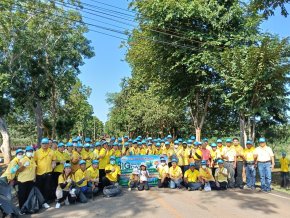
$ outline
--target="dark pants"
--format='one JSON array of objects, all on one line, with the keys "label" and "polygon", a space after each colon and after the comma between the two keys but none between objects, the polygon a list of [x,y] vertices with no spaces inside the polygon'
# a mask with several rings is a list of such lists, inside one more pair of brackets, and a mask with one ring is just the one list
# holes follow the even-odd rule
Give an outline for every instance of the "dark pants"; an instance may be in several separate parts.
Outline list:
[{"label": "dark pants", "polygon": [[212,170],[212,175],[215,176],[215,172],[217,168],[213,167]]},{"label": "dark pants", "polygon": [[34,186],[35,185],[33,181],[29,181],[25,182],[22,182],[24,183],[18,182],[18,192],[19,208],[21,209],[23,205],[26,201],[29,195],[31,190]]},{"label": "dark pants", "polygon": [[288,184],[287,185],[288,181],[288,178],[289,172],[281,172],[281,187],[285,187],[286,188]]},{"label": "dark pants", "polygon": [[99,169],[99,175],[100,181],[98,186],[100,190],[104,190],[102,189],[106,186],[103,184],[103,178],[106,176],[105,169]]},{"label": "dark pants", "polygon": [[163,182],[162,184],[161,179],[158,180],[158,188],[167,188],[169,184],[169,178],[166,177]]},{"label": "dark pants", "polygon": [[[216,190],[216,182],[212,181],[209,181],[209,182],[211,189]],[[203,190],[205,185],[205,184],[203,184],[202,187]]]},{"label": "dark pants", "polygon": [[110,186],[108,185],[113,185],[114,183],[110,181],[107,177],[103,177],[102,179],[102,183],[103,187]]},{"label": "dark pants", "polygon": [[243,185],[243,180],[242,176],[244,163],[242,162],[244,161],[237,161],[235,171],[235,187],[242,187]]},{"label": "dark pants", "polygon": [[216,186],[211,188],[214,190],[227,190],[227,187],[228,183],[226,182],[219,182],[219,187]]},{"label": "dark pants", "polygon": [[138,188],[139,182],[140,181],[130,181],[129,183],[129,187],[132,188]]},{"label": "dark pants", "polygon": [[36,185],[40,191],[44,198],[46,203],[47,203],[54,200],[55,198],[55,191],[53,191],[52,182],[52,177],[51,173],[46,173],[48,174],[38,175],[36,177]]},{"label": "dark pants", "polygon": [[56,172],[52,172],[51,176],[52,184],[52,189],[55,194],[56,189],[58,185],[58,181],[59,175],[62,173]]},{"label": "dark pants", "polygon": [[57,199],[56,202],[60,203],[66,200],[67,197],[70,203],[74,203],[76,201],[76,197],[72,197],[69,192],[70,191],[64,191],[63,189],[63,197],[61,199]]},{"label": "dark pants", "polygon": [[149,186],[147,181],[143,181],[142,184],[140,181],[138,189],[140,191],[145,190],[149,190]]},{"label": "dark pants", "polygon": [[185,170],[184,166],[178,166],[181,168],[182,172],[183,176],[185,171]]},{"label": "dark pants", "polygon": [[173,165],[172,164],[171,162],[168,162],[168,166],[169,168]]}]

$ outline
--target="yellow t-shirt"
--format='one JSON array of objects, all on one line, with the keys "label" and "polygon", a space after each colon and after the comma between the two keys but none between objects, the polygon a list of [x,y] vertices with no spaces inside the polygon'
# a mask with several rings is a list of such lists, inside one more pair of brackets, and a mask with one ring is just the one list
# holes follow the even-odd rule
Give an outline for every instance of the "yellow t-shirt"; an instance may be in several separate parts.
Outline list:
[{"label": "yellow t-shirt", "polygon": [[148,148],[147,147],[146,154],[151,155],[153,155],[155,152],[153,148],[150,149]]},{"label": "yellow t-shirt", "polygon": [[140,154],[140,150],[137,146],[137,148],[132,147],[130,151],[131,154],[134,155],[139,155]]},{"label": "yellow t-shirt", "polygon": [[62,162],[71,160],[70,159],[70,158],[67,153],[63,152],[61,152],[57,150],[56,152],[55,150],[56,162],[59,162],[61,163],[59,164],[55,167],[54,172],[59,172],[61,173],[63,171],[64,167],[63,163],[60,162]]},{"label": "yellow t-shirt", "polygon": [[189,160],[190,150],[191,149],[187,148],[185,150],[182,148],[181,147],[182,151],[183,159],[183,163],[185,166],[189,165]]},{"label": "yellow t-shirt", "polygon": [[145,148],[141,148],[140,151],[140,155],[146,155],[147,151],[147,149]]},{"label": "yellow t-shirt", "polygon": [[168,162],[171,162],[172,156],[173,155],[175,154],[174,150],[171,148],[167,149],[165,148],[162,153],[164,154],[162,155],[166,155],[168,159]]},{"label": "yellow t-shirt", "polygon": [[15,159],[14,157],[10,163],[9,163],[7,168],[3,174],[2,173],[1,177],[6,177],[8,181],[10,181],[14,179],[16,175],[17,174],[12,174],[11,171],[11,169],[17,165],[18,165],[19,160],[16,156]]},{"label": "yellow t-shirt", "polygon": [[114,172],[106,173],[106,177],[112,182],[117,182],[118,175],[121,175],[121,171],[119,166],[117,165],[113,165],[109,164],[105,167],[105,171],[110,170],[112,170],[114,167],[115,171]]},{"label": "yellow t-shirt", "polygon": [[27,162],[29,162],[29,166],[25,167],[23,171],[18,173],[17,180],[22,183],[29,181],[33,181],[35,179],[36,175],[36,164],[34,160],[34,159],[31,158],[31,159],[26,156],[24,156],[20,161],[22,164],[23,165]]},{"label": "yellow t-shirt", "polygon": [[98,168],[96,169],[93,168],[93,166],[90,166],[87,170],[87,174],[90,179],[95,179],[99,178],[99,169]]},{"label": "yellow t-shirt", "polygon": [[[75,176],[72,174],[68,176],[69,177],[65,179],[63,174],[60,174],[58,178],[58,184],[60,184],[61,184],[65,183],[67,179],[72,179],[70,180],[75,181]],[[71,183],[67,183],[67,184],[63,190],[68,191],[70,189]],[[61,189],[60,185],[58,187],[58,189]]]},{"label": "yellow t-shirt", "polygon": [[[109,151],[108,151],[104,148],[103,147],[100,151],[99,155],[99,169],[105,169],[106,166],[109,162],[110,155]],[[100,156],[103,156],[102,159]]]},{"label": "yellow t-shirt", "polygon": [[73,151],[72,156],[72,172],[76,172],[79,168],[79,161],[81,158],[81,154],[76,151]]},{"label": "yellow t-shirt", "polygon": [[197,182],[199,174],[199,171],[195,169],[194,170],[193,172],[191,169],[189,169],[185,171],[184,178],[187,178],[188,182]]},{"label": "yellow t-shirt", "polygon": [[243,153],[244,157],[247,162],[251,162],[254,161],[254,154],[255,148],[252,146],[250,149],[246,148],[245,148]]},{"label": "yellow t-shirt", "polygon": [[154,154],[157,155],[161,155],[162,154],[162,150],[161,149],[157,150],[159,149],[155,149]]},{"label": "yellow t-shirt", "polygon": [[222,156],[224,153],[225,147],[224,146],[218,147],[217,145],[216,154],[216,158],[222,158]]},{"label": "yellow t-shirt", "polygon": [[41,148],[37,150],[34,155],[34,160],[36,161],[37,167],[36,174],[39,175],[43,175],[43,174],[52,172],[52,161],[56,161],[55,152],[49,148],[46,151]]},{"label": "yellow t-shirt", "polygon": [[229,181],[227,179],[228,177],[221,174],[220,172],[227,173],[227,169],[225,168],[217,168],[215,172],[215,177],[218,182],[225,182]]},{"label": "yellow t-shirt", "polygon": [[237,157],[237,161],[243,161],[243,158],[239,155],[243,155],[244,150],[242,146],[240,145],[236,145],[238,146],[234,146],[236,153]]},{"label": "yellow t-shirt", "polygon": [[202,158],[202,152],[199,148],[194,151],[196,152],[192,152],[195,154],[193,156],[194,160],[201,160]]},{"label": "yellow t-shirt", "polygon": [[121,157],[121,150],[116,150],[112,148],[110,151],[110,156]]},{"label": "yellow t-shirt", "polygon": [[213,178],[212,172],[210,168],[205,168],[207,169],[200,168],[199,172],[201,177],[204,179],[206,179],[208,181],[214,181],[214,176]]},{"label": "yellow t-shirt", "polygon": [[[87,177],[88,174],[86,170],[84,171],[81,170],[83,169],[78,169],[75,173],[75,181],[78,182],[86,177]],[[79,185],[77,186],[81,187],[87,186],[87,181],[86,179]]]},{"label": "yellow t-shirt", "polygon": [[280,158],[281,170],[281,172],[289,172],[289,158],[288,160],[285,156],[285,158]]},{"label": "yellow t-shirt", "polygon": [[177,150],[173,152],[175,152],[178,159],[178,166],[184,166],[183,155],[183,149],[177,149]]},{"label": "yellow t-shirt", "polygon": [[165,165],[163,166],[160,164],[157,169],[158,173],[159,173],[158,178],[161,179],[166,175],[164,174],[168,174],[169,173],[169,169],[168,165]]},{"label": "yellow t-shirt", "polygon": [[81,156],[83,160],[86,160],[86,168],[90,167],[91,165],[92,152],[88,151],[87,152],[84,148],[81,152]]},{"label": "yellow t-shirt", "polygon": [[95,149],[94,148],[93,155],[92,161],[93,160],[98,159],[100,151],[101,150]]},{"label": "yellow t-shirt", "polygon": [[179,177],[182,175],[182,171],[180,167],[178,166],[177,165],[174,169],[173,166],[171,166],[169,170],[169,173],[170,177],[174,178],[178,178]]}]

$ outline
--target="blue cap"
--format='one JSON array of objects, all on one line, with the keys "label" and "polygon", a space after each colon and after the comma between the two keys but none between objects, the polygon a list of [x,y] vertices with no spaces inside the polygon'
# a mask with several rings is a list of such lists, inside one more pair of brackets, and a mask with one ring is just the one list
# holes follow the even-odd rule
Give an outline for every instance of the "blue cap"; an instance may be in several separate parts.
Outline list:
[{"label": "blue cap", "polygon": [[125,147],[129,146],[129,142],[125,142],[124,145]]},{"label": "blue cap", "polygon": [[253,145],[253,142],[250,140],[249,139],[246,143],[246,144],[250,144]]},{"label": "blue cap", "polygon": [[49,143],[49,139],[47,138],[42,138],[41,143],[42,144],[48,144]]},{"label": "blue cap", "polygon": [[109,140],[114,141],[117,139],[115,137],[110,137],[112,138]]},{"label": "blue cap", "polygon": [[286,156],[286,152],[282,152],[282,156]]},{"label": "blue cap", "polygon": [[[140,142],[137,143],[139,146],[143,144]],[[145,144],[146,144],[146,143],[145,142]]]},{"label": "blue cap", "polygon": [[217,142],[218,143],[222,143],[222,139],[217,139],[216,143]]},{"label": "blue cap", "polygon": [[114,156],[110,156],[110,160],[115,160],[117,158]]},{"label": "blue cap", "polygon": [[84,160],[80,160],[79,163],[79,165],[86,164],[86,161]]},{"label": "blue cap", "polygon": [[173,158],[171,162],[173,162],[177,163],[179,161],[175,158]]},{"label": "blue cap", "polygon": [[191,140],[195,140],[197,138],[195,136],[191,136],[190,138]]},{"label": "blue cap", "polygon": [[166,140],[162,139],[161,138],[160,143],[164,143],[165,141]]},{"label": "blue cap", "polygon": [[159,143],[160,142],[156,143],[156,147],[160,147],[162,145]]},{"label": "blue cap", "polygon": [[95,144],[96,148],[97,146],[101,146],[101,143],[100,142],[96,142]]},{"label": "blue cap", "polygon": [[148,140],[152,140],[152,137],[148,137],[147,141]]},{"label": "blue cap", "polygon": [[129,139],[128,142],[131,143],[134,141],[131,139]]},{"label": "blue cap", "polygon": [[77,140],[78,139],[74,138],[73,137],[72,142],[77,142]]},{"label": "blue cap", "polygon": [[83,147],[82,143],[78,143],[76,147],[78,148],[82,148]]},{"label": "blue cap", "polygon": [[181,144],[186,144],[187,146],[187,142],[185,141]]},{"label": "blue cap", "polygon": [[188,165],[191,166],[195,166],[197,165],[193,162],[192,162]]},{"label": "blue cap", "polygon": [[59,142],[57,147],[64,147],[64,143],[60,142],[60,144]]},{"label": "blue cap", "polygon": [[188,141],[187,139],[187,144],[191,144],[189,145],[193,144],[193,142],[190,138]]},{"label": "blue cap", "polygon": [[266,141],[266,139],[264,138],[260,138],[259,141],[259,143],[265,143]]},{"label": "blue cap", "polygon": [[169,145],[171,144],[167,141],[166,140],[165,145]]},{"label": "blue cap", "polygon": [[204,137],[203,142],[208,142],[208,140],[209,139],[205,138]]},{"label": "blue cap", "polygon": [[67,142],[66,145],[68,147],[72,147],[73,145],[73,143],[71,142]]},{"label": "blue cap", "polygon": [[122,138],[120,136],[118,139],[118,142],[122,142]]},{"label": "blue cap", "polygon": [[197,141],[195,141],[194,144],[196,146],[198,146],[200,143]]},{"label": "blue cap", "polygon": [[118,142],[114,142],[113,145],[114,146],[118,146]]},{"label": "blue cap", "polygon": [[108,144],[108,142],[106,141],[102,141],[102,145]]},{"label": "blue cap", "polygon": [[124,139],[129,139],[129,137],[128,136],[124,136]]},{"label": "blue cap", "polygon": [[122,143],[118,143],[118,146],[121,147],[124,145]]},{"label": "blue cap", "polygon": [[77,141],[81,141],[81,137],[79,136],[76,137]]},{"label": "blue cap", "polygon": [[26,146],[26,149],[24,150],[29,151],[33,151],[34,150],[32,146]]},{"label": "blue cap", "polygon": [[161,156],[160,159],[160,161],[166,161],[165,158],[166,157]]},{"label": "blue cap", "polygon": [[225,162],[221,159],[220,159],[216,162],[219,164],[223,164]]},{"label": "blue cap", "polygon": [[89,143],[85,143],[84,148],[90,148],[91,145]]},{"label": "blue cap", "polygon": [[133,144],[137,144],[137,141],[135,140],[134,139]]},{"label": "blue cap", "polygon": [[170,136],[169,134],[167,137],[168,140],[168,138],[172,138],[171,134]]},{"label": "blue cap", "polygon": [[64,168],[71,168],[71,164],[69,163],[64,163]]},{"label": "blue cap", "polygon": [[146,141],[144,140],[142,140],[142,144],[146,144]]},{"label": "blue cap", "polygon": [[150,142],[146,145],[151,146],[152,146],[152,143]]},{"label": "blue cap", "polygon": [[23,153],[25,152],[21,149],[17,149],[16,151],[16,155],[19,153]]},{"label": "blue cap", "polygon": [[99,164],[99,161],[97,160],[92,160],[92,164]]},{"label": "blue cap", "polygon": [[206,160],[202,160],[201,163],[201,165],[207,165],[207,161]]},{"label": "blue cap", "polygon": [[139,136],[136,138],[141,139],[142,139],[142,136]]},{"label": "blue cap", "polygon": [[85,137],[85,142],[87,143],[91,142],[91,140],[88,136],[86,139]]},{"label": "blue cap", "polygon": [[179,142],[180,141],[176,140],[175,139],[174,144],[179,144]]},{"label": "blue cap", "polygon": [[217,144],[215,143],[211,143],[211,147],[217,147]]},{"label": "blue cap", "polygon": [[183,142],[182,138],[180,138],[179,137],[178,142]]},{"label": "blue cap", "polygon": [[226,143],[232,143],[232,139],[231,138],[227,138],[226,141]]}]

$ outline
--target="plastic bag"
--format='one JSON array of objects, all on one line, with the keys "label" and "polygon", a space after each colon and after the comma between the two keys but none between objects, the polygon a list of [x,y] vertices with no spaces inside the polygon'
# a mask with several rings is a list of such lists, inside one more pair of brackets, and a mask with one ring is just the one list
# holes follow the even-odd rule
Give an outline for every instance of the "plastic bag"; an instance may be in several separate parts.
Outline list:
[{"label": "plastic bag", "polygon": [[206,183],[205,184],[204,189],[206,192],[211,191],[211,187],[209,182],[208,182]]},{"label": "plastic bag", "polygon": [[121,189],[120,186],[116,185],[118,186],[114,185],[112,185],[104,187],[103,192],[104,195],[108,197],[113,197],[119,195],[121,193]]}]

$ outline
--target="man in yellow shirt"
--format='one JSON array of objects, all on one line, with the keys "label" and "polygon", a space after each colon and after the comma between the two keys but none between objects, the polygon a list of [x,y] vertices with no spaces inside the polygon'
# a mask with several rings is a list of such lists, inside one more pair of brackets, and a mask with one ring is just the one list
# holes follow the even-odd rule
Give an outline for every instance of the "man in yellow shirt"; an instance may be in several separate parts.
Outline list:
[{"label": "man in yellow shirt", "polygon": [[161,145],[158,141],[156,144],[156,147],[154,153],[156,155],[161,155],[162,153]]},{"label": "man in yellow shirt", "polygon": [[138,145],[138,143],[135,139],[135,141],[133,141],[133,143],[129,153],[130,153],[130,157],[131,156],[139,155],[140,154],[140,150],[137,145]]},{"label": "man in yellow shirt", "polygon": [[256,169],[254,157],[254,153],[255,149],[252,141],[248,140],[246,143],[246,147],[244,150],[243,154],[243,158],[245,163],[246,179],[246,184],[245,188],[255,190],[256,174]]},{"label": "man in yellow shirt", "polygon": [[171,160],[173,155],[175,155],[175,154],[174,150],[170,147],[170,143],[171,142],[167,141],[165,143],[165,148],[162,153],[165,157],[166,155],[168,159],[168,166],[171,167]]},{"label": "man in yellow shirt", "polygon": [[243,189],[243,176],[242,178],[244,164],[243,159],[243,150],[244,150],[242,146],[240,145],[239,140],[238,138],[233,138],[233,145],[235,149],[236,153],[236,160],[235,177],[235,187],[242,189]]},{"label": "man in yellow shirt", "polygon": [[120,142],[119,145],[116,141],[114,144],[113,142],[113,148],[110,150],[109,155],[112,156],[121,157],[121,150],[118,149],[121,148],[122,144]]},{"label": "man in yellow shirt", "polygon": [[88,186],[88,184],[89,178],[88,173],[86,169],[86,161],[84,160],[80,160],[79,163],[80,167],[79,168],[75,173],[75,180],[78,187],[79,187],[82,194],[79,197],[81,203],[85,203],[89,200],[86,199],[92,196],[92,188]]},{"label": "man in yellow shirt", "polygon": [[[105,168],[106,166],[109,162],[109,156],[110,158],[108,143],[105,141],[102,142],[103,148],[101,148],[99,155],[99,176],[102,182],[103,176],[104,178],[106,174],[105,172]],[[100,187],[101,188],[103,188],[104,187],[102,183]]]},{"label": "man in yellow shirt", "polygon": [[102,180],[102,182],[105,188],[105,186],[113,185],[119,182],[121,173],[121,169],[120,168],[117,164],[116,162],[116,158],[115,156],[111,156],[110,158],[110,162],[107,166],[106,164],[105,171],[106,175]]},{"label": "man in yellow shirt", "polygon": [[[90,150],[91,145],[89,143],[86,143],[85,142],[84,147],[81,152],[82,161],[83,160],[87,161],[86,162],[86,168],[90,167],[91,165],[91,159],[93,154],[92,153]],[[88,138],[87,139],[88,141]]]},{"label": "man in yellow shirt", "polygon": [[49,146],[49,141],[46,137],[41,140],[41,148],[36,151],[34,157],[37,166],[36,173],[36,184],[43,196],[45,200],[45,202],[52,201],[55,199],[55,191],[53,186],[52,185],[52,172],[56,165],[56,161],[55,152],[51,150],[48,146]]},{"label": "man in yellow shirt", "polygon": [[122,156],[129,156],[130,154],[130,146],[129,148],[130,143],[129,142],[125,142],[123,147],[122,150]]},{"label": "man in yellow shirt", "polygon": [[199,171],[195,169],[195,163],[191,162],[189,165],[189,169],[185,172],[184,177],[184,183],[186,188],[190,191],[196,190],[200,189],[202,185],[199,179]]},{"label": "man in yellow shirt", "polygon": [[184,168],[184,172],[188,170],[189,168],[189,160],[190,152],[190,148],[188,148],[187,143],[185,140],[183,143],[182,141],[181,154],[182,155],[180,155],[183,160]]},{"label": "man in yellow shirt", "polygon": [[224,150],[224,154],[223,152],[222,157],[223,158],[225,162],[224,165],[228,172],[230,176],[229,177],[229,183],[228,187],[230,188],[234,188],[235,186],[235,177],[236,159],[236,151],[233,145],[232,144],[232,140],[233,139],[229,138],[227,139],[226,140],[226,146]]},{"label": "man in yellow shirt", "polygon": [[76,148],[77,149],[73,151],[72,156],[72,172],[75,173],[79,168],[79,162],[82,158],[81,153],[83,149],[83,145],[81,143],[77,143]]},{"label": "man in yellow shirt", "polygon": [[141,143],[140,151],[140,155],[146,155],[147,151],[146,141],[144,139]]},{"label": "man in yellow shirt", "polygon": [[289,169],[289,160],[290,159],[286,158],[286,152],[282,152],[282,157],[280,158],[281,172],[281,188],[287,188],[288,183]]},{"label": "man in yellow shirt", "polygon": [[159,172],[158,181],[158,188],[168,187],[169,177],[169,168],[164,157],[160,157],[160,163],[157,168],[158,174]]},{"label": "man in yellow shirt", "polygon": [[92,188],[93,194],[93,195],[97,194],[98,190],[99,180],[99,161],[97,160],[92,160],[92,164],[87,170],[88,181],[88,186]]},{"label": "man in yellow shirt", "polygon": [[172,160],[172,165],[169,169],[170,186],[171,189],[175,189],[177,187],[179,189],[181,188],[181,184],[183,175],[182,172],[181,168],[177,165],[178,160],[174,158]]},{"label": "man in yellow shirt", "polygon": [[214,189],[219,190],[225,190],[227,189],[228,179],[228,172],[226,168],[224,166],[224,161],[220,159],[216,162],[218,163],[218,167],[215,172],[215,176],[216,186]]},{"label": "man in yellow shirt", "polygon": [[207,183],[209,183],[210,187],[213,188],[216,186],[214,178],[212,174],[212,170],[207,166],[207,161],[203,160],[202,162],[201,160],[201,168],[199,170],[199,180],[201,181],[203,189],[205,185]]}]

